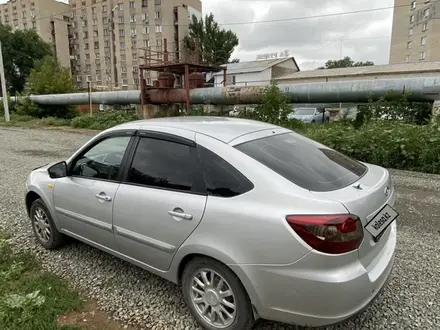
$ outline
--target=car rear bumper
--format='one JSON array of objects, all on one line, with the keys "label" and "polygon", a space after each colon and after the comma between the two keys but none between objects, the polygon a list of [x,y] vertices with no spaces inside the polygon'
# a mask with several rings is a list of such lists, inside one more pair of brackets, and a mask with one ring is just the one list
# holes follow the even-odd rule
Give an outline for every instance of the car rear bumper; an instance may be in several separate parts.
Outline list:
[{"label": "car rear bumper", "polygon": [[[258,266],[254,265],[246,266],[240,265],[241,271],[246,277],[245,283],[252,286],[250,295],[258,314],[261,318],[281,322],[314,327],[324,326],[339,323],[352,317],[367,308],[385,285],[391,273],[393,267],[396,241],[396,224],[394,223],[387,230],[391,232],[384,237],[387,241],[380,253],[376,258],[373,266],[365,268],[356,256],[352,262],[338,265],[338,259],[325,258],[321,255],[311,252],[294,264],[278,266],[272,265]],[[347,253],[346,258],[354,257]]]}]

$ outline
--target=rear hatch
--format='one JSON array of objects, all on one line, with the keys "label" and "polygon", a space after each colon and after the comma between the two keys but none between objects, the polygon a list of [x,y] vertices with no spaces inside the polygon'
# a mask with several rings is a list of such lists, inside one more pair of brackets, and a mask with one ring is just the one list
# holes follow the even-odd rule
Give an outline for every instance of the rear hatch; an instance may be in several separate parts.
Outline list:
[{"label": "rear hatch", "polygon": [[235,145],[237,149],[258,161],[298,186],[308,190],[314,194],[343,204],[349,213],[356,215],[361,219],[364,229],[364,239],[359,249],[359,257],[365,268],[372,267],[372,262],[382,249],[390,233],[388,228],[377,241],[365,228],[367,224],[380,210],[386,204],[394,205],[394,190],[391,184],[390,176],[387,170],[377,166],[361,163],[323,145],[291,131],[285,133],[267,136]]},{"label": "rear hatch", "polygon": [[[358,216],[362,221],[364,228],[386,204],[394,207],[395,194],[389,173],[387,170],[377,166],[368,164],[367,166],[368,170],[359,180],[347,187],[335,191],[327,192],[312,192],[317,195],[342,202],[349,212]],[[363,242],[359,248],[359,257],[364,267],[368,268],[372,266],[371,264],[383,248],[388,238],[390,231],[388,227],[377,240],[368,231],[364,229],[364,238]]]}]

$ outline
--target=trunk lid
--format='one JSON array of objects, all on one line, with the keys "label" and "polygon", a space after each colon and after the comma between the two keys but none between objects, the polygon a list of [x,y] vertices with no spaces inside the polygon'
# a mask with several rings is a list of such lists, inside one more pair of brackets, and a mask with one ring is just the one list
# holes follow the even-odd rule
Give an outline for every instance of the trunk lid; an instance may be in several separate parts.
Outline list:
[{"label": "trunk lid", "polygon": [[313,194],[331,199],[342,203],[347,209],[351,213],[358,216],[361,220],[364,228],[364,239],[359,249],[359,258],[364,267],[369,268],[373,266],[372,263],[376,257],[382,250],[387,240],[390,233],[390,228],[386,229],[381,238],[376,242],[373,237],[365,228],[368,222],[387,204],[394,207],[395,193],[388,170],[374,165],[364,164],[368,167],[368,171],[356,182],[344,188],[338,190],[326,192],[312,192]]}]

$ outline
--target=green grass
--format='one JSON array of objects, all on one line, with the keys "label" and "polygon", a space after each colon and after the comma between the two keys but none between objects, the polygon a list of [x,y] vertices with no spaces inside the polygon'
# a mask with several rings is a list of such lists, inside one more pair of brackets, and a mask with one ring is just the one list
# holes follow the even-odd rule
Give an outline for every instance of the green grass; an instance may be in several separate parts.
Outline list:
[{"label": "green grass", "polygon": [[70,326],[66,326],[58,327],[57,322],[58,316],[71,311],[77,311],[83,306],[83,302],[79,295],[69,287],[66,281],[50,273],[41,270],[36,261],[30,254],[14,254],[12,251],[8,242],[8,236],[0,232],[0,329],[17,330],[46,330],[69,329],[79,329],[78,327]]}]

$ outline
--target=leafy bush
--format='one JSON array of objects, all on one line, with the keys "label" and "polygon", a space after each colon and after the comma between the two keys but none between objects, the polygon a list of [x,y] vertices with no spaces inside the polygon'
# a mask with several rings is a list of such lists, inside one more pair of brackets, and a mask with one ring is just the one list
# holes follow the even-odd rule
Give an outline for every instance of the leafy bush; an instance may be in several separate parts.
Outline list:
[{"label": "leafy bush", "polygon": [[339,151],[350,157],[366,162],[379,165],[383,167],[423,172],[440,174],[440,124],[433,124],[421,126],[389,121],[375,121],[364,125],[357,129],[344,123],[333,123],[326,126],[311,126],[301,131],[303,134],[334,149]]},{"label": "leafy bush", "polygon": [[131,121],[140,119],[136,114],[132,113],[127,113],[120,111],[105,111],[107,112],[97,114],[92,116],[86,115],[74,118],[72,121],[72,127],[77,128],[94,129],[99,130],[103,130],[114,126],[120,124]]}]

